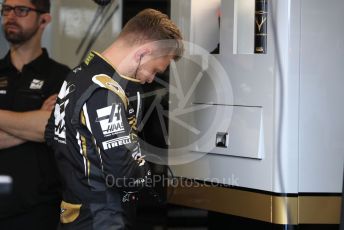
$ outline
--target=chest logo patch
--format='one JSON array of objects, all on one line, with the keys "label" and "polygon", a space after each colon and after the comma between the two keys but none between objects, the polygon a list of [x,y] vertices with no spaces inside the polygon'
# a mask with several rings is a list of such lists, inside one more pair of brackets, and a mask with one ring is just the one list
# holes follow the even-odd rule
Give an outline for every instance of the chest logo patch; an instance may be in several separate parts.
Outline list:
[{"label": "chest logo patch", "polygon": [[124,126],[121,114],[121,108],[120,104],[111,104],[113,105],[100,109],[97,110],[97,120],[95,121],[99,122],[103,133],[105,137],[107,137],[118,134],[124,132]]},{"label": "chest logo patch", "polygon": [[0,88],[4,88],[8,86],[8,82],[7,77],[0,77]]},{"label": "chest logo patch", "polygon": [[33,79],[30,85],[30,89],[41,89],[44,84],[44,81],[43,80]]}]

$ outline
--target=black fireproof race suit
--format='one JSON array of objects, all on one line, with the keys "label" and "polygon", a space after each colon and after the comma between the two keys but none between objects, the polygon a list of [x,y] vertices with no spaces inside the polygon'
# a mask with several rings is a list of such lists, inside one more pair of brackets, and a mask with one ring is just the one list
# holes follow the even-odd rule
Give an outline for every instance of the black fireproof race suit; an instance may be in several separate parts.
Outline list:
[{"label": "black fireproof race suit", "polygon": [[96,52],[91,52],[84,62],[69,74],[60,91],[54,111],[47,125],[45,136],[47,143],[53,147],[64,187],[61,209],[60,229],[87,230],[98,230],[129,229],[133,226],[134,206],[137,198],[136,193],[151,178],[151,173],[148,165],[141,154],[137,133],[137,120],[140,115],[140,98],[139,90],[140,86],[138,81],[118,74],[115,69],[106,59]]}]

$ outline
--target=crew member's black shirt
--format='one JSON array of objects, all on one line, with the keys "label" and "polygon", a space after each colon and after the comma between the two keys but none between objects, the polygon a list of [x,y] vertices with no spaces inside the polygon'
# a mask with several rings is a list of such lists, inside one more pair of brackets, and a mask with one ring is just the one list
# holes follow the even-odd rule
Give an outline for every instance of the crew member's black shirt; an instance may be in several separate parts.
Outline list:
[{"label": "crew member's black shirt", "polygon": [[[0,218],[15,215],[29,210],[35,206],[44,203],[55,202],[59,202],[60,198],[60,187],[57,170],[53,154],[44,143],[27,142],[23,144],[9,148],[0,150],[0,175],[8,175],[12,177],[13,181],[13,189],[10,195],[0,195]],[[43,54],[28,64],[24,66],[21,72],[16,69],[11,62],[10,53],[0,60],[0,109],[15,111],[29,111],[39,109],[43,103],[49,96],[58,92],[70,68],[49,58],[47,51],[43,48]]]}]

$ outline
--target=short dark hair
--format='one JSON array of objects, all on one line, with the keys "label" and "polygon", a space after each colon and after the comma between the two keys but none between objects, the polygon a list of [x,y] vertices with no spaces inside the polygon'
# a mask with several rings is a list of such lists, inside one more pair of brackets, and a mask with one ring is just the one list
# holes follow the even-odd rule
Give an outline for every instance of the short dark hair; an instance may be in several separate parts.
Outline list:
[{"label": "short dark hair", "polygon": [[30,1],[37,9],[42,11],[45,12],[49,13],[50,11],[50,0],[30,0]]},{"label": "short dark hair", "polygon": [[[36,8],[37,9],[44,12],[48,13],[50,12],[50,8],[51,4],[50,5],[50,0],[30,0],[30,1]],[[6,0],[3,1],[6,2]]]},{"label": "short dark hair", "polygon": [[145,42],[150,41],[157,41],[176,40],[176,45],[174,51],[175,59],[178,59],[178,57],[181,57],[184,51],[184,47],[182,41],[182,35],[180,31],[176,25],[171,21],[167,15],[157,10],[151,9],[145,9],[140,12],[135,16],[128,21],[120,33],[119,38],[125,38],[126,41],[132,44]]}]

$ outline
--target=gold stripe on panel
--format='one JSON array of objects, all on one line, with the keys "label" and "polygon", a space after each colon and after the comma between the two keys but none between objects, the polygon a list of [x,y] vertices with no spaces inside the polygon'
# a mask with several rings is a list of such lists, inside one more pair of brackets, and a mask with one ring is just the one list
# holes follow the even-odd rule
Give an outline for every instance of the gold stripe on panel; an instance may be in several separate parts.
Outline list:
[{"label": "gold stripe on panel", "polygon": [[272,199],[272,209],[271,213],[272,215],[272,219],[271,223],[280,224],[290,224],[294,225],[298,224],[298,197],[278,196],[274,195],[270,195]]},{"label": "gold stripe on panel", "polygon": [[176,186],[168,186],[169,199],[169,203],[184,206],[219,212],[221,213],[243,217],[276,224],[290,224],[294,225],[301,224],[339,224],[340,220],[341,206],[341,196],[317,195],[319,196],[284,196],[262,193],[254,191],[247,191],[233,188],[212,186],[190,181],[186,183],[181,182]]},{"label": "gold stripe on panel", "polygon": [[315,223],[324,224],[340,224],[341,204],[342,200],[340,196],[299,196],[299,219],[300,223],[309,224]]},{"label": "gold stripe on panel", "polygon": [[263,221],[271,222],[271,196],[267,195],[227,188],[206,186],[202,187],[184,187],[168,188],[171,195],[169,202],[175,204],[209,210],[234,215],[241,216]]}]

